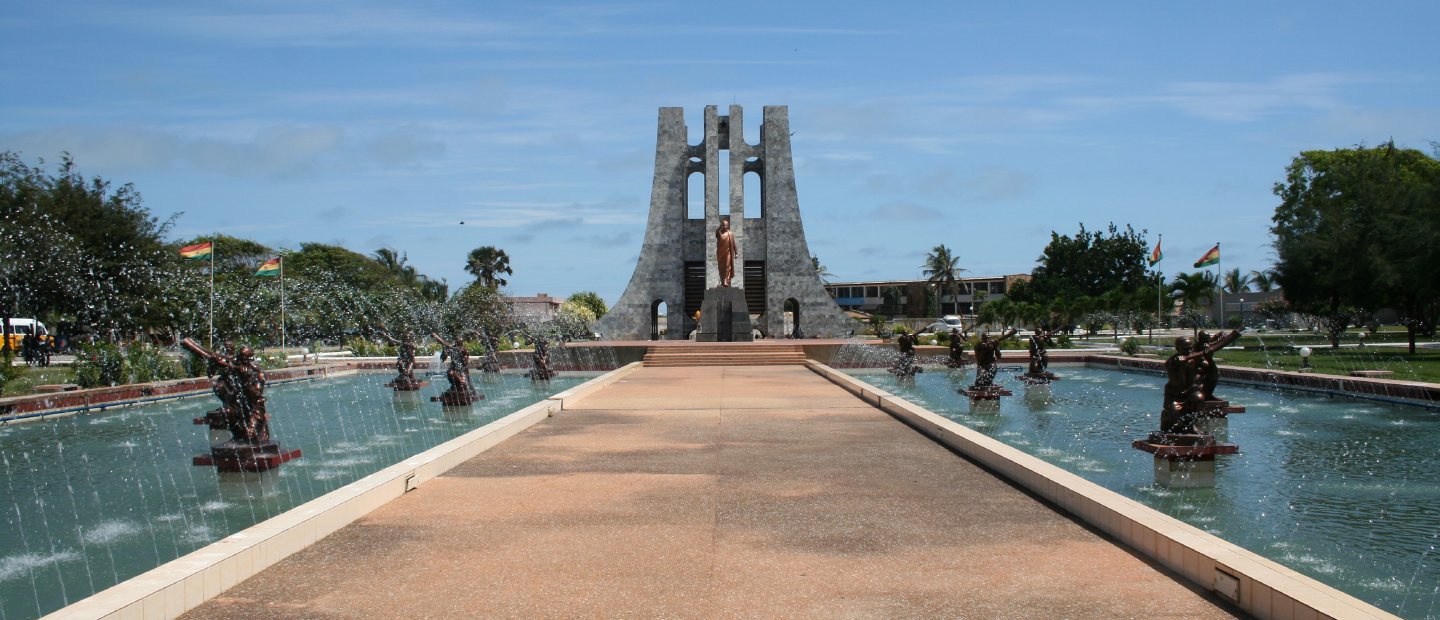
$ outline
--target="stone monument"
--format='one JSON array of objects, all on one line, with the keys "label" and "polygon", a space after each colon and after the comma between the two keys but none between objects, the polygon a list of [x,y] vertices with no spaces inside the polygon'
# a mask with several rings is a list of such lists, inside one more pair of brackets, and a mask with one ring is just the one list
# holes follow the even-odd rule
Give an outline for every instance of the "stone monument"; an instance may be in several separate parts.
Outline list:
[{"label": "stone monument", "polygon": [[[741,106],[731,105],[728,116],[719,115],[717,105],[704,108],[704,138],[699,145],[689,145],[682,108],[660,108],[654,176],[646,234],[635,271],[619,301],[595,326],[605,339],[644,340],[659,337],[660,305],[665,307],[666,338],[680,340],[695,331],[697,341],[750,341],[752,314],[761,332],[770,337],[798,336],[839,337],[853,329],[853,323],[826,292],[814,271],[800,216],[791,153],[787,106],[765,106],[758,145],[744,140]],[[691,174],[702,174],[705,188],[703,218],[689,218],[688,179]],[[744,175],[757,174],[760,190],[758,214],[745,211]],[[719,181],[723,150],[728,161],[728,188],[722,193]],[[722,248],[733,267],[728,284],[720,261]],[[785,312],[793,312],[794,332],[786,333]]]}]

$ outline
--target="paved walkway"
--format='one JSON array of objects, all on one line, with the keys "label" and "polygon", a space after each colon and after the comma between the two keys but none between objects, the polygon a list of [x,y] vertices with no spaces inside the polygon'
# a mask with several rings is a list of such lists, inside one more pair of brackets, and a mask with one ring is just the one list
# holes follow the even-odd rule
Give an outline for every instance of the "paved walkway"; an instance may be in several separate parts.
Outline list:
[{"label": "paved walkway", "polygon": [[802,367],[646,368],[385,506],[187,614],[186,618],[555,617],[741,617],[1196,618],[1231,617],[1229,612],[1133,555]]}]

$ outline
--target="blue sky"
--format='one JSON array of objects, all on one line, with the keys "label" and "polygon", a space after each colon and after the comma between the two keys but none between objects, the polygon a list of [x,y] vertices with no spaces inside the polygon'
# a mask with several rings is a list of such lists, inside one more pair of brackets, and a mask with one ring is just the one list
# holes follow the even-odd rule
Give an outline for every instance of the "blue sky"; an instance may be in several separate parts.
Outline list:
[{"label": "blue sky", "polygon": [[80,2],[8,2],[0,28],[0,146],[33,162],[71,152],[84,173],[135,184],[156,216],[179,212],[176,239],[218,231],[292,249],[305,241],[334,243],[365,253],[395,247],[424,273],[463,285],[465,256],[474,246],[498,245],[512,256],[514,294],[597,292],[613,304],[627,283],[641,245],[650,192],[657,108],[683,106],[694,137],[700,132],[702,106],[741,104],[752,139],[764,105],[789,105],[800,204],[810,246],[839,281],[917,277],[926,250],[944,242],[973,276],[1029,272],[1053,229],[1064,234],[1113,222],[1164,235],[1167,274],[1183,269],[1219,241],[1226,268],[1263,269],[1273,261],[1267,229],[1276,201],[1271,188],[1298,152],[1394,141],[1430,153],[1440,136],[1435,33],[1440,3],[1424,2],[751,3],[339,2]]}]

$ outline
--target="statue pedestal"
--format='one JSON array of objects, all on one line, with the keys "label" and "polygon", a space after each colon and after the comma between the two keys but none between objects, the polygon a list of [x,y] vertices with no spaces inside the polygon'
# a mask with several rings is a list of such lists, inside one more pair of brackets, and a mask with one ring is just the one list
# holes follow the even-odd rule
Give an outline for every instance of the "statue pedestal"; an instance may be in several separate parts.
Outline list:
[{"label": "statue pedestal", "polygon": [[468,407],[475,402],[480,400],[484,400],[484,395],[478,393],[472,389],[462,391],[451,389],[443,393],[439,396],[431,396],[431,402],[441,402],[443,407]]},{"label": "statue pedestal", "polygon": [[1215,486],[1215,456],[1239,453],[1237,445],[1217,442],[1215,436],[1202,434],[1175,434],[1153,433],[1145,439],[1138,439],[1131,443],[1134,448],[1154,454],[1154,475],[1157,484],[1182,488]]},{"label": "statue pedestal", "polygon": [[1003,396],[1010,396],[1014,393],[997,385],[983,386],[972,385],[968,388],[958,390],[958,392],[974,401],[998,400]]},{"label": "statue pedestal", "polygon": [[399,376],[397,378],[385,384],[386,387],[390,387],[397,392],[408,392],[417,391],[429,384],[428,381],[418,380],[413,377]]},{"label": "statue pedestal", "polygon": [[1027,384],[1035,385],[1042,384],[1047,384],[1060,379],[1060,377],[1048,371],[1040,372],[1028,372],[1017,377]]},{"label": "statue pedestal", "polygon": [[753,342],[752,326],[743,289],[731,287],[715,287],[707,290],[702,301],[700,323],[696,336],[696,342]]},{"label": "statue pedestal", "polygon": [[284,450],[277,442],[271,440],[256,444],[228,442],[217,446],[212,446],[210,454],[195,456],[191,463],[196,466],[214,466],[219,472],[262,472],[278,467],[280,464],[301,456],[301,450]]}]

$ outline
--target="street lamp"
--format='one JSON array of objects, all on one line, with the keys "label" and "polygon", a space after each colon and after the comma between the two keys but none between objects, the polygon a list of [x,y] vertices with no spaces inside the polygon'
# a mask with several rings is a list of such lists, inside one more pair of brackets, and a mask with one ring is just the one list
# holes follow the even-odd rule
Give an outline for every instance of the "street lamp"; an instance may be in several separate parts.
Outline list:
[{"label": "street lamp", "polygon": [[1310,372],[1314,369],[1310,365],[1310,357],[1313,351],[1308,347],[1301,347],[1299,351],[1302,361],[1300,369],[1299,367],[1299,372]]}]

